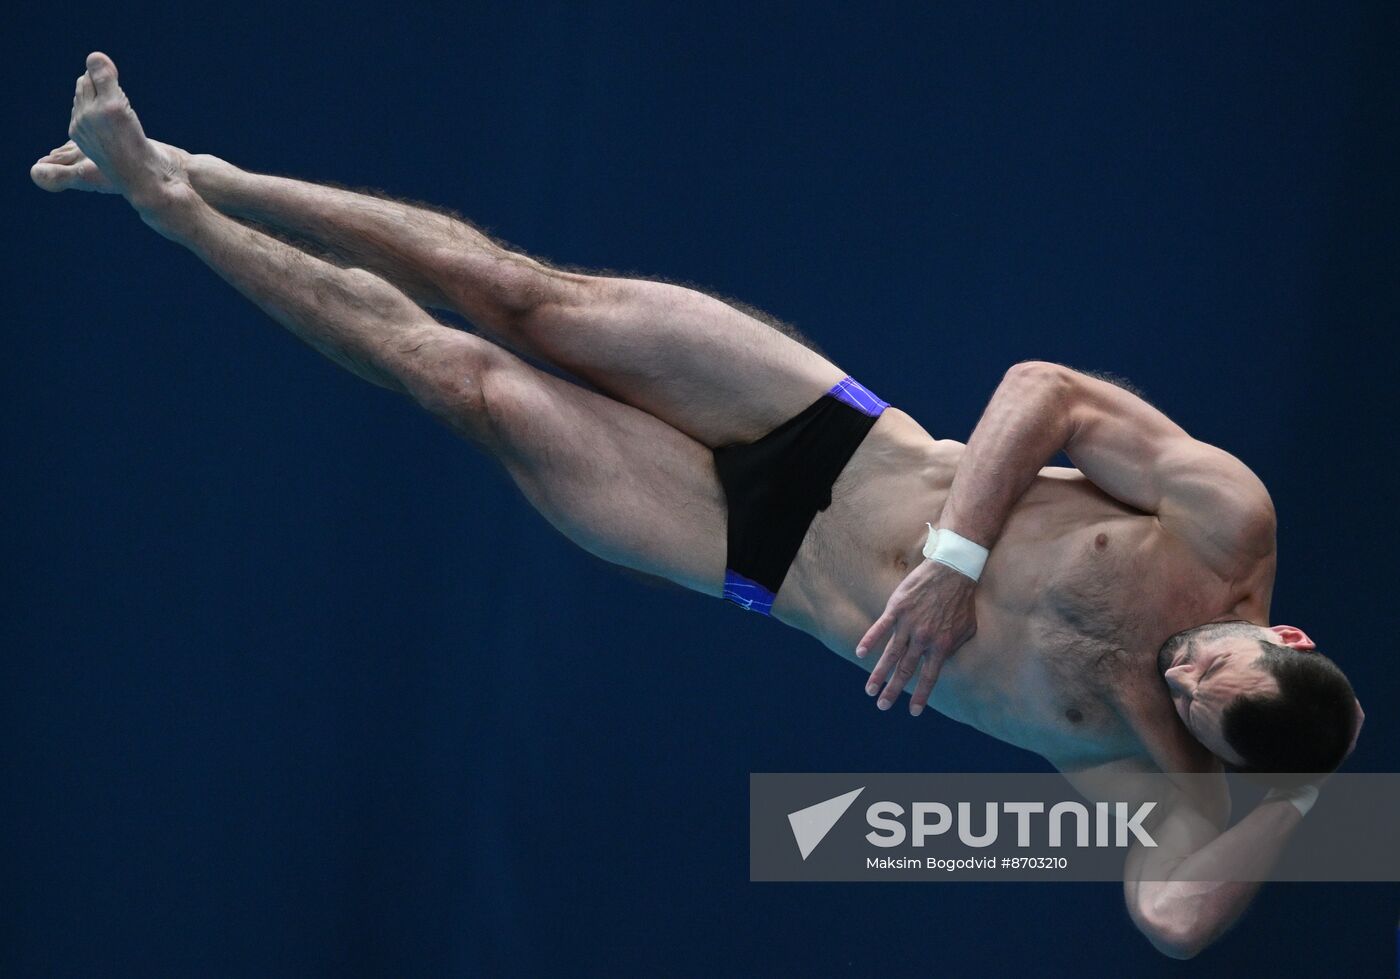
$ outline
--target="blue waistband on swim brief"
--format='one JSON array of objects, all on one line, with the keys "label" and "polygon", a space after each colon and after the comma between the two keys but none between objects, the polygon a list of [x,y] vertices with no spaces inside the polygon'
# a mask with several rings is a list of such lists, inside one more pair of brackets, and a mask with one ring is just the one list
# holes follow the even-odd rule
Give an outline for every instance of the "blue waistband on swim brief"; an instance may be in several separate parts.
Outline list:
[{"label": "blue waistband on swim brief", "polygon": [[747,610],[771,616],[771,609],[776,597],[772,591],[731,569],[726,569],[723,592],[723,598]]},{"label": "blue waistband on swim brief", "polygon": [[867,388],[852,377],[846,376],[835,384],[826,394],[872,417],[878,417],[889,404],[878,397]]}]

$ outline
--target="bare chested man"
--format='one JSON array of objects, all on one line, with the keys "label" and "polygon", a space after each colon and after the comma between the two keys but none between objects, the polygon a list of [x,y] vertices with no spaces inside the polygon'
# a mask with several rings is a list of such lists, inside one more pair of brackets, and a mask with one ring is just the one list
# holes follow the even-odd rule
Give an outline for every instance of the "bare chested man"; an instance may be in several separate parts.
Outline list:
[{"label": "bare chested man", "polygon": [[[907,687],[915,714],[925,705],[1047,758],[1091,797],[1137,772],[1221,773],[1222,764],[1261,771],[1330,772],[1353,747],[1362,716],[1344,677],[1297,627],[1267,624],[1275,566],[1275,514],[1263,484],[1229,453],[1197,441],[1124,386],[1045,362],[1018,363],[1008,371],[967,444],[932,437],[906,413],[887,405],[794,334],[714,297],[666,283],[562,271],[501,246],[458,219],[394,201],[241,170],[146,138],[107,56],[94,52],[77,84],[67,143],[33,165],[39,187],[121,193],[159,234],[185,247],[313,348],[372,383],[406,394],[499,461],[542,515],[572,541],[605,559],[774,616],[859,664],[882,643],[867,689],[887,709]],[[1129,853],[1125,891],[1132,920],[1168,955],[1193,956],[1238,918],[1255,891],[1249,869],[1268,866],[1305,810],[1295,796],[1269,799],[1225,832],[1229,801],[1219,777],[1219,792],[1184,791],[1155,834],[1164,846]],[[980,582],[923,555],[930,523],[991,549]],[[242,222],[276,228],[336,256],[344,266],[320,259]],[[489,339],[443,325],[421,307],[459,310]],[[551,363],[587,385],[541,372],[516,353]],[[1044,466],[1063,449],[1077,469]],[[1197,882],[1217,868],[1224,882]]]}]

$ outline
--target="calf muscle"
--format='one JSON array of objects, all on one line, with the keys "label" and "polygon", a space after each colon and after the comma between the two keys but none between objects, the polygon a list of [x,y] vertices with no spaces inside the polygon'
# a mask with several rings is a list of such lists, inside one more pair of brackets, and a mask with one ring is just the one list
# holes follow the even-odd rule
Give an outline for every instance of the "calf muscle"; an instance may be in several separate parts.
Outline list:
[{"label": "calf muscle", "polygon": [[388,280],[420,305],[455,310],[485,328],[507,322],[548,294],[551,280],[544,265],[509,249],[459,217],[424,205],[397,200],[382,194],[247,172],[210,155],[195,155],[189,160],[190,179],[201,198],[225,214],[258,223],[328,250],[344,263],[361,266]]},{"label": "calf muscle", "polygon": [[310,346],[344,368],[377,385],[397,391],[409,391],[408,381],[424,358],[423,346],[441,344],[446,335],[456,332],[434,320],[394,287],[365,269],[338,267],[220,214],[197,197],[193,196],[165,216],[161,233],[192,251],[232,286]]}]

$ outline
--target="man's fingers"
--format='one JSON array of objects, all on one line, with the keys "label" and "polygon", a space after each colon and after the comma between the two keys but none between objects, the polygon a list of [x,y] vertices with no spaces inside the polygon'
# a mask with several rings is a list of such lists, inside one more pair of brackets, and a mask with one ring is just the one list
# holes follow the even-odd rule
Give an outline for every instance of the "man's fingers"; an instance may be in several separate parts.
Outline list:
[{"label": "man's fingers", "polygon": [[910,713],[914,716],[919,716],[925,708],[938,678],[944,658],[931,651],[924,656],[920,673],[920,679],[912,696],[910,706]]},{"label": "man's fingers", "polygon": [[902,659],[908,644],[908,637],[902,633],[896,632],[887,645],[884,652],[872,672],[865,688],[868,695],[874,696],[879,690],[886,678]]},{"label": "man's fingers", "polygon": [[924,651],[921,644],[911,642],[889,680],[877,703],[881,710],[887,710],[894,704],[917,668]]},{"label": "man's fingers", "polygon": [[877,619],[857,645],[856,654],[858,658],[863,658],[869,651],[883,641],[893,628],[895,623],[895,617],[888,611]]}]

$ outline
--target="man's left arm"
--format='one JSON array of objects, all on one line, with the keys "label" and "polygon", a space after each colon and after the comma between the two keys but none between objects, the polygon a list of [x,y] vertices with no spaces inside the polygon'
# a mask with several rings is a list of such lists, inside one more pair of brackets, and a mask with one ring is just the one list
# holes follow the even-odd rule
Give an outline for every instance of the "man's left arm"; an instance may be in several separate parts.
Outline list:
[{"label": "man's left arm", "polygon": [[1125,865],[1125,901],[1132,921],[1160,952],[1177,959],[1192,958],[1226,932],[1245,911],[1302,818],[1303,807],[1283,795],[1267,797],[1242,820],[1222,833],[1187,801],[1179,802],[1151,832],[1159,847],[1150,849],[1138,843],[1129,851]]}]

